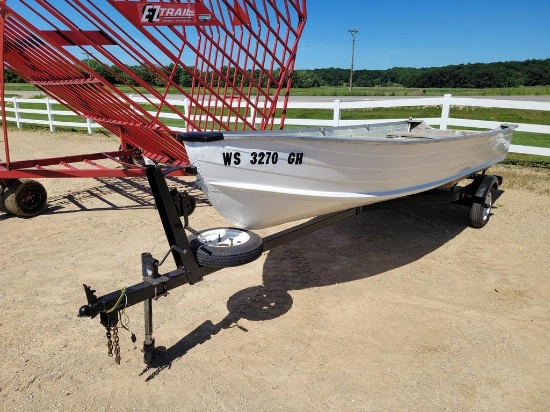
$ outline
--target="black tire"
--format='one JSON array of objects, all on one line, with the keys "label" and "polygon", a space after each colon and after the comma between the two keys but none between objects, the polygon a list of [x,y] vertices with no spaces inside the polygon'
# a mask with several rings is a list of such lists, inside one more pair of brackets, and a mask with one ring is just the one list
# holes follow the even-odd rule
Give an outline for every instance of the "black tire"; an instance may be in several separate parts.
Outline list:
[{"label": "black tire", "polygon": [[493,203],[493,192],[496,188],[494,185],[488,192],[482,202],[477,202],[472,204],[470,211],[470,226],[474,228],[481,228],[485,226],[488,222],[491,215],[491,210]]},{"label": "black tire", "polygon": [[197,236],[190,236],[189,239],[191,249],[195,255],[197,262],[200,266],[217,267],[230,267],[243,265],[251,262],[257,259],[263,253],[263,239],[255,233],[241,229],[231,228],[214,228],[199,232]]},{"label": "black tire", "polygon": [[43,185],[35,180],[29,180],[21,181],[16,179],[9,182],[3,194],[4,198],[5,206],[8,212],[19,217],[32,217],[38,215],[45,207],[47,200],[47,194]]},{"label": "black tire", "polygon": [[0,183],[0,213],[9,213],[5,206],[4,195],[4,191],[5,187],[4,185]]}]

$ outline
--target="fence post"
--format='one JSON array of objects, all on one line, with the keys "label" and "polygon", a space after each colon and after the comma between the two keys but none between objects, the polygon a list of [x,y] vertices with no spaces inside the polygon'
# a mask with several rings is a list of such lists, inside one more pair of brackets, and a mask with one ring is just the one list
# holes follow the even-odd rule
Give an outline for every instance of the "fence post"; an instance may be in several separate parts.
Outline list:
[{"label": "fence post", "polygon": [[256,104],[256,99],[252,99],[252,107],[250,113],[250,115],[248,120],[251,125],[253,125],[253,129],[255,129],[256,115],[256,107],[255,102]]},{"label": "fence post", "polygon": [[185,121],[185,129],[188,133],[189,132],[188,123],[187,119],[189,119],[190,113],[190,103],[189,99],[185,98],[183,101]]},{"label": "fence post", "polygon": [[19,111],[19,102],[18,102],[16,97],[15,96],[11,99],[13,100],[14,112],[16,123],[17,128],[22,128],[21,119],[21,117]]},{"label": "fence post", "polygon": [[93,134],[93,123],[91,119],[89,118],[86,119],[88,134]]},{"label": "fence post", "polygon": [[47,114],[48,118],[49,126],[51,132],[55,132],[56,131],[54,123],[54,117],[52,111],[52,104],[49,97],[46,97]]},{"label": "fence post", "polygon": [[441,118],[440,127],[441,130],[446,130],[448,125],[451,103],[451,94],[445,94],[443,97],[443,101]]},{"label": "fence post", "polygon": [[340,118],[341,118],[340,101],[339,99],[338,99],[334,101],[333,124],[335,128],[336,127],[339,126]]}]

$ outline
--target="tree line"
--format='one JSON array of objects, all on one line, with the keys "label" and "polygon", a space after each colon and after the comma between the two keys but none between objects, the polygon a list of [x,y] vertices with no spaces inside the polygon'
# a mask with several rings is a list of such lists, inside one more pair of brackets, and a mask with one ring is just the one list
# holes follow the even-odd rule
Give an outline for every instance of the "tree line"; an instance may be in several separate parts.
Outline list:
[{"label": "tree line", "polygon": [[[440,67],[421,68],[399,67],[383,70],[353,70],[353,87],[362,87],[391,86],[398,85],[411,88],[491,88],[550,85],[550,59],[540,60],[512,61],[508,62],[463,64]],[[293,77],[293,87],[345,86],[349,85],[350,77],[350,69],[330,68],[323,69],[303,70],[296,70]]]},{"label": "tree line", "polygon": [[[353,87],[359,87],[402,86],[412,88],[491,88],[550,85],[550,59],[488,63],[474,63],[425,68],[397,67],[384,70],[354,70],[353,75]],[[320,69],[298,69],[294,71],[292,82],[293,87],[300,88],[331,87],[348,86],[350,78],[350,69],[329,67]],[[109,82],[115,84],[120,84],[122,79],[129,84],[133,85],[137,83],[115,66],[106,67],[94,60],[84,60],[90,67]],[[193,78],[187,71],[178,66],[175,71],[172,64],[162,70],[167,74],[174,72],[174,81],[181,86],[188,87],[192,86]],[[162,80],[155,78],[143,65],[127,66],[134,74],[153,86],[162,86]],[[19,76],[7,69],[4,76],[5,83],[16,83],[25,82]],[[248,75],[266,88],[269,80],[257,71]],[[221,71],[227,73],[229,79],[238,80],[230,73],[233,71],[225,68]],[[240,79],[247,86],[248,79]],[[204,79],[208,79],[208,74],[203,74]]]}]

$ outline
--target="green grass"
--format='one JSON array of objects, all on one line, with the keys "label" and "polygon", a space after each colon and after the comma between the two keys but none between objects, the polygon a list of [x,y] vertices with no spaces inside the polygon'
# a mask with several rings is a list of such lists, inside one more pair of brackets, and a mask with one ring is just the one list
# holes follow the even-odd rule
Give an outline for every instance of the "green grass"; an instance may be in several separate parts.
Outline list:
[{"label": "green grass", "polygon": [[497,108],[464,107],[452,107],[450,113],[450,117],[475,120],[476,119],[482,119],[488,121],[493,121],[513,123],[524,123],[546,125],[550,125],[550,111],[534,110],[507,109]]},{"label": "green grass", "polygon": [[[550,125],[550,112],[544,111],[473,107],[452,107],[450,117],[455,118],[515,123],[524,123]],[[369,109],[348,109],[340,111],[342,120],[362,120],[385,119],[428,118],[441,117],[441,106],[421,106],[415,107],[377,108]],[[522,132],[515,132],[513,138],[513,144],[540,147],[550,148],[550,135]],[[331,120],[333,116],[333,111],[329,109],[288,109],[286,115],[287,119],[312,119]],[[511,164],[515,164],[545,167],[550,167],[550,158],[540,156],[509,154],[507,161]],[[176,119],[162,119],[168,127],[184,127],[184,121]],[[56,116],[56,120],[67,122],[82,122],[82,118],[75,116]],[[45,109],[45,105],[41,103],[20,103],[20,108]],[[47,120],[47,115],[23,113],[22,118],[27,119]],[[82,132],[82,129],[70,127],[56,126],[57,131],[75,131]],[[24,124],[25,129],[43,129],[49,126],[41,125]],[[52,110],[67,110],[63,105],[54,104]],[[143,106],[147,110],[152,111],[156,109],[151,106]],[[439,96],[447,90],[436,89]],[[161,112],[170,112],[169,108],[163,107]],[[531,88],[531,91],[544,90],[544,88]],[[275,117],[280,117],[282,113],[278,111]],[[33,89],[32,85],[26,85],[28,89]],[[8,102],[5,106],[9,107],[12,103]],[[388,88],[371,88],[375,89],[390,89]],[[396,92],[402,89],[394,88]],[[454,93],[458,90],[449,90]]]},{"label": "green grass", "polygon": [[[352,120],[361,119],[365,120],[380,119],[401,118],[418,117],[416,118],[435,117],[441,117],[441,107],[411,107],[403,108],[397,107],[395,108],[356,109],[341,110],[341,120]],[[285,117],[295,119],[314,119],[329,120],[333,118],[333,111],[330,109],[288,109]],[[280,117],[283,112],[278,110],[275,117]]]},{"label": "green grass", "polygon": [[[82,117],[75,115],[54,115],[54,119],[57,121],[68,122],[80,122],[84,124]],[[46,105],[43,103],[19,103],[19,109],[25,109],[46,110]],[[21,113],[20,116],[22,119],[43,120],[45,121],[49,119],[46,114],[30,113]],[[57,111],[67,111],[68,109],[64,106],[60,104],[52,104],[52,110]],[[48,127],[46,126],[25,123],[24,126],[26,128],[33,127]],[[13,107],[13,102],[6,102],[6,107]],[[7,112],[7,114],[10,118],[14,116],[13,112]]]},{"label": "green grass", "polygon": [[[544,86],[515,87],[505,88],[487,88],[483,89],[465,88],[406,88],[401,86],[375,87],[353,87],[350,93],[348,86],[338,87],[298,88],[292,88],[290,95],[293,96],[401,96],[441,96],[445,94],[451,94],[454,96],[529,96],[550,95],[550,85]],[[36,91],[38,95],[42,92],[33,85],[25,83],[8,83],[4,85],[6,91]],[[116,87],[124,93],[133,93],[132,88],[122,85]],[[155,89],[162,93],[164,92],[164,88],[156,87]],[[143,88],[138,87],[137,90],[145,92]],[[189,87],[184,89],[189,91]]]},{"label": "green grass", "polygon": [[36,87],[30,84],[26,83],[6,83],[4,87],[5,91],[20,91],[18,90],[25,91],[35,91],[38,93],[40,93],[39,89]]},{"label": "green grass", "polygon": [[512,144],[539,147],[550,148],[550,135],[525,132],[514,132],[512,140]]},{"label": "green grass", "polygon": [[379,87],[353,87],[350,93],[349,87],[329,87],[307,88],[292,88],[290,96],[384,96],[388,97],[395,96],[427,96],[431,97],[436,96],[440,97],[445,94],[451,94],[454,96],[519,96],[550,95],[550,86],[517,87],[511,88],[489,88],[485,89],[447,88],[429,88],[425,89],[419,88],[407,88],[399,86]]},{"label": "green grass", "polygon": [[[450,117],[455,118],[504,122],[513,123],[525,123],[546,125],[550,125],[550,111],[544,111],[492,108],[468,107],[452,107],[450,113]],[[368,109],[349,109],[341,111],[341,119],[345,120],[364,119],[404,118],[413,117],[417,118],[436,117],[441,117],[441,106],[422,106],[416,107],[413,106],[409,107],[378,108]],[[287,109],[287,118],[310,119],[319,119],[328,120],[333,118],[333,111],[329,109]],[[278,111],[277,116],[280,117],[282,111]]]},{"label": "green grass", "polygon": [[525,167],[532,167],[539,168],[550,169],[550,157],[523,154],[515,153],[509,153],[503,163],[503,164],[514,165]]}]

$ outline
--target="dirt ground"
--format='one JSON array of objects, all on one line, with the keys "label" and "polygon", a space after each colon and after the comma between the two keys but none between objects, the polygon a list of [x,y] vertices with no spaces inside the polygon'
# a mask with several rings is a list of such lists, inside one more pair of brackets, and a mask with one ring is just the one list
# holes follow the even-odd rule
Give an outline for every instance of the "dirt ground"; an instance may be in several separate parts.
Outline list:
[{"label": "dirt ground", "polygon": [[[105,331],[97,319],[77,318],[78,308],[86,302],[82,284],[89,284],[101,295],[141,281],[140,253],[150,252],[159,259],[168,251],[167,243],[145,179],[43,179],[49,195],[48,209],[38,217],[23,220],[0,213],[0,312],[1,350],[4,365],[0,370],[0,403],[2,411],[116,411],[155,410],[215,411],[430,410],[550,411],[550,224],[547,192],[504,185],[488,226],[477,230],[468,227],[468,209],[455,205],[436,205],[405,210],[372,212],[359,215],[275,249],[246,266],[218,271],[193,286],[184,285],[154,303],[154,333],[159,355],[155,367],[145,368],[141,351],[143,339],[143,305],[126,308],[125,324],[139,339],[133,344],[127,331],[120,328],[121,365],[108,358]],[[10,137],[12,160],[116,149],[119,144],[108,136],[12,131]],[[200,201],[190,223],[197,230],[226,224],[198,193]],[[534,172],[542,185],[550,181],[549,172]],[[512,175],[524,172],[500,166],[497,170]],[[171,261],[162,266],[163,271],[174,269]]]}]

